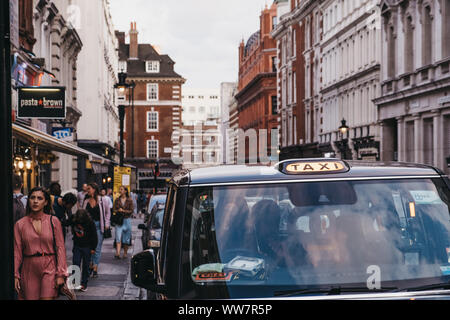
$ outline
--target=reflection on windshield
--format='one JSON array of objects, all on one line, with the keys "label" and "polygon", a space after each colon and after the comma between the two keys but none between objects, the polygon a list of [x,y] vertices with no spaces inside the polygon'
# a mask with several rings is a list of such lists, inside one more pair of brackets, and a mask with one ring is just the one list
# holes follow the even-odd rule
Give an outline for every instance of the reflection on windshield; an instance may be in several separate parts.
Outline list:
[{"label": "reflection on windshield", "polygon": [[422,278],[439,278],[450,274],[450,230],[448,192],[440,180],[414,180],[328,182],[324,183],[301,183],[266,186],[197,188],[192,188],[189,203],[190,224],[185,245],[189,255],[190,276],[195,285],[207,282],[227,283],[230,287],[235,284],[280,286],[285,285],[325,285],[358,283],[367,284],[370,276],[379,281],[398,281]]}]

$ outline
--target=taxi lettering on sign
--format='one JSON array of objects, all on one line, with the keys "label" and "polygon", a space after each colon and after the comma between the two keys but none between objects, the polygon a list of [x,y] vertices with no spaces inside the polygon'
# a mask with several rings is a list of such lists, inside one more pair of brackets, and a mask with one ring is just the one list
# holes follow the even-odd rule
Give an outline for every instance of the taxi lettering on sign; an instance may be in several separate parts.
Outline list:
[{"label": "taxi lettering on sign", "polygon": [[334,161],[301,161],[291,162],[286,164],[283,171],[288,174],[314,174],[327,173],[346,172],[348,169],[346,165],[341,161],[338,160]]}]

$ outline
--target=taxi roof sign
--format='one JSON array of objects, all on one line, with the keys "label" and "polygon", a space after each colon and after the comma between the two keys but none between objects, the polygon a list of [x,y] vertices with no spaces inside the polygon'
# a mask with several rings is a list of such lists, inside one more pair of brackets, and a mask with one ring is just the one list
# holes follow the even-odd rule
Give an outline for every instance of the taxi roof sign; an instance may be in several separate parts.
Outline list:
[{"label": "taxi roof sign", "polygon": [[349,167],[344,161],[337,159],[306,159],[290,160],[283,162],[279,164],[279,170],[286,174],[294,174],[298,175],[305,174],[319,174],[336,173],[340,173],[349,171]]}]

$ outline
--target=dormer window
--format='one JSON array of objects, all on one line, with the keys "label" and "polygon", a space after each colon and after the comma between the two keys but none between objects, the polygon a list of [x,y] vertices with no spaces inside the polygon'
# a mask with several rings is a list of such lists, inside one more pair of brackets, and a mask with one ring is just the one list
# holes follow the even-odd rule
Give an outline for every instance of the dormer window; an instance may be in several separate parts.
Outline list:
[{"label": "dormer window", "polygon": [[160,62],[158,61],[146,61],[146,72],[149,73],[159,73],[160,69]]}]

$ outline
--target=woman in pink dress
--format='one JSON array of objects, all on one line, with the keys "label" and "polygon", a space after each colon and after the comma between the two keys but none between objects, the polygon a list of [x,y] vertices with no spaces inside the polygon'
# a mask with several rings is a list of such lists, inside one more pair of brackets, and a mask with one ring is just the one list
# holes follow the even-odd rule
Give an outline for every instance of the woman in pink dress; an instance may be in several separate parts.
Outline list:
[{"label": "woman in pink dress", "polygon": [[[30,190],[26,211],[26,216],[19,220],[15,225],[14,229],[15,245],[14,249],[15,271],[15,288],[18,294],[20,300],[52,300],[58,297],[58,288],[64,284],[65,279],[68,275],[67,272],[66,253],[60,220],[50,215],[51,211],[51,200],[49,194],[42,188],[38,187]],[[56,253],[54,249],[54,239],[56,243]]]}]

